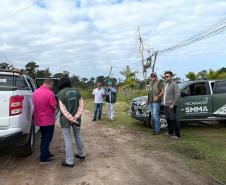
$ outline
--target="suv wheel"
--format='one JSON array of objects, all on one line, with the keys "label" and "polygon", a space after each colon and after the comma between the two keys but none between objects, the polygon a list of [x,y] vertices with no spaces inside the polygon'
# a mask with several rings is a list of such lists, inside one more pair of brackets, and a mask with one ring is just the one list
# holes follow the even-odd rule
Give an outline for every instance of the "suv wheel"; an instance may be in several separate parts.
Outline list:
[{"label": "suv wheel", "polygon": [[30,131],[27,142],[23,145],[16,146],[16,152],[17,156],[23,157],[28,156],[32,154],[34,150],[35,140],[35,127],[36,126],[32,125]]},{"label": "suv wheel", "polygon": [[159,117],[160,115],[160,128],[162,129],[166,129],[168,125],[167,120],[164,114],[160,114]]},{"label": "suv wheel", "polygon": [[[165,115],[160,113],[159,118],[160,116],[160,129],[166,129],[168,124],[167,121],[166,117],[165,116]],[[150,114],[148,121],[148,126],[149,124],[151,128],[154,128],[154,126],[152,122],[151,121],[151,116]]]}]

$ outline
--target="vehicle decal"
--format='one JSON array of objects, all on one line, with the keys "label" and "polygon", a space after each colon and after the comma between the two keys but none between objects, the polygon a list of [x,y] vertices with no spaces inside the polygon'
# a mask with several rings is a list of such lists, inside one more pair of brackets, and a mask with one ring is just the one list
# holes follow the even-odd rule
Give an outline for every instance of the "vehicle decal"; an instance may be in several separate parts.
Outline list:
[{"label": "vehicle decal", "polygon": [[218,115],[226,115],[226,104],[220,108],[213,113],[213,114]]},{"label": "vehicle decal", "polygon": [[200,101],[186,102],[185,103],[185,109],[182,110],[185,111],[186,114],[191,114],[202,113],[206,113],[210,112],[208,110],[207,103],[208,105],[208,99],[209,101],[208,97],[205,97],[204,99]]}]

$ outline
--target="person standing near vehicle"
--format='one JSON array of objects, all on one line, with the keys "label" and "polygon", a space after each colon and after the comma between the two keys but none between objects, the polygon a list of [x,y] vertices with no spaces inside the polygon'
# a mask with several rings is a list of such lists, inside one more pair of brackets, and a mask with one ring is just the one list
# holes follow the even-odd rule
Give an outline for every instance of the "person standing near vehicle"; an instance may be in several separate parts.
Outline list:
[{"label": "person standing near vehicle", "polygon": [[50,163],[53,159],[51,158],[55,155],[50,153],[49,148],[49,144],[51,143],[54,131],[55,119],[55,111],[57,108],[57,101],[55,97],[55,95],[51,89],[52,89],[54,82],[54,81],[49,78],[50,79],[45,79],[43,85],[39,88],[35,90],[33,94],[34,112],[34,119],[35,125],[40,127],[41,136],[40,151],[40,163]]},{"label": "person standing near vehicle", "polygon": [[108,114],[109,120],[113,121],[115,117],[115,111],[116,95],[116,88],[112,86],[112,82],[110,81],[108,81],[108,82],[107,86],[108,85],[106,89],[106,106]]},{"label": "person standing near vehicle", "polygon": [[180,126],[176,116],[176,108],[177,108],[176,104],[180,96],[180,92],[179,87],[175,81],[173,81],[173,73],[170,71],[166,71],[164,74],[166,84],[165,82],[165,86],[164,89],[163,102],[165,115],[167,119],[168,125],[167,129],[168,133],[167,134],[171,136],[176,139],[182,138],[181,137],[180,130]]},{"label": "person standing near vehicle", "polygon": [[91,121],[96,121],[98,117],[99,120],[101,120],[102,109],[103,103],[103,97],[105,96],[105,92],[103,88],[102,89],[102,85],[101,83],[97,83],[97,88],[94,89],[92,94],[94,95],[94,111],[93,120]]},{"label": "person standing near vehicle", "polygon": [[157,75],[155,72],[152,72],[149,86],[148,99],[148,103],[150,108],[151,114],[151,120],[154,132],[153,135],[159,135],[160,133],[160,122],[159,113],[162,99],[163,91],[164,86],[163,83],[158,80]]},{"label": "person standing near vehicle", "polygon": [[80,135],[81,115],[83,108],[83,101],[79,92],[75,89],[71,87],[71,83],[69,78],[62,78],[60,81],[59,88],[60,92],[57,95],[59,103],[59,107],[61,112],[60,119],[60,123],[62,130],[62,131],[64,138],[66,153],[66,160],[62,162],[62,166],[67,167],[74,167],[75,162],[74,159],[73,149],[72,142],[72,137],[71,130],[73,131],[74,137],[76,144],[78,153],[74,155],[76,156],[75,157],[82,160],[85,159],[85,151],[83,143]]}]

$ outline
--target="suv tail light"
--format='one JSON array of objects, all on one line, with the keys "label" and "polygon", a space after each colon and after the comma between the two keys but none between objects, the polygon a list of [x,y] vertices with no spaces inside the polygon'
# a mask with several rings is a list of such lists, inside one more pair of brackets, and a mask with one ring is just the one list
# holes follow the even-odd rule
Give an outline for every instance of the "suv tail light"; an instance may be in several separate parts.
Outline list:
[{"label": "suv tail light", "polygon": [[18,96],[11,96],[10,98],[9,113],[10,116],[18,115],[22,113],[22,104],[24,97],[25,96],[21,96],[17,95]]}]

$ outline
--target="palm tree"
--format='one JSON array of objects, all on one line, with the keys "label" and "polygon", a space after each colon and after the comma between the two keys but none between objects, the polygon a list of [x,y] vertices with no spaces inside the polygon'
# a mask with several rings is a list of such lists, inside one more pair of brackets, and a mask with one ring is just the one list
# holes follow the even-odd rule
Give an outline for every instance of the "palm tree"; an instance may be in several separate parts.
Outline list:
[{"label": "palm tree", "polygon": [[120,75],[121,73],[125,78],[124,83],[123,81],[123,86],[121,88],[122,90],[125,89],[133,88],[137,86],[138,84],[138,80],[136,78],[136,73],[138,73],[138,71],[133,71],[135,72],[131,71],[131,70],[129,66],[126,66],[125,70],[124,68],[123,71],[120,71]]}]

